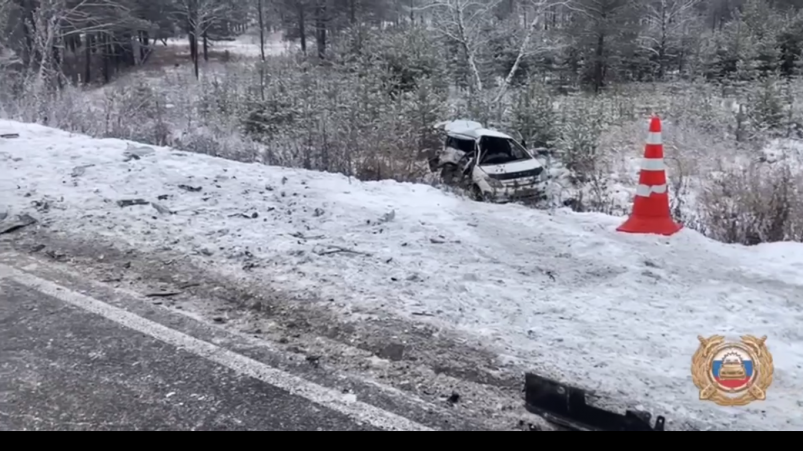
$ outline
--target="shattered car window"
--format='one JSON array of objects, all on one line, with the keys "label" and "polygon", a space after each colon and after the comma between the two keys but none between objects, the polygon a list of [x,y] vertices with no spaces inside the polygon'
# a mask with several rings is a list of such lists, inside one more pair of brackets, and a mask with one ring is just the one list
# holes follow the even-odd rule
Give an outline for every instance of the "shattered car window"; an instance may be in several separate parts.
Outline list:
[{"label": "shattered car window", "polygon": [[471,140],[466,140],[450,137],[447,141],[446,146],[459,150],[468,154],[473,154],[475,147],[475,142]]},{"label": "shattered car window", "polygon": [[481,165],[499,165],[519,161],[531,159],[524,148],[513,140],[502,138],[485,136],[481,139],[480,144],[483,153]]}]

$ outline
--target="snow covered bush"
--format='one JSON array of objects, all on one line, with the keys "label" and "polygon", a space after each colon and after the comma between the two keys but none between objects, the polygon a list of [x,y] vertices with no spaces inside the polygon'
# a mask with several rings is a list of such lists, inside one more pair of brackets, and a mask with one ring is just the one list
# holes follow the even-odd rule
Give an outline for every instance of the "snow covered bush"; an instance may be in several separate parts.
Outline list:
[{"label": "snow covered bush", "polygon": [[701,231],[711,238],[724,242],[751,245],[769,242],[788,241],[803,241],[803,179],[788,161],[772,163],[751,162],[746,168],[726,167],[705,182],[699,197],[699,212],[702,222]]}]

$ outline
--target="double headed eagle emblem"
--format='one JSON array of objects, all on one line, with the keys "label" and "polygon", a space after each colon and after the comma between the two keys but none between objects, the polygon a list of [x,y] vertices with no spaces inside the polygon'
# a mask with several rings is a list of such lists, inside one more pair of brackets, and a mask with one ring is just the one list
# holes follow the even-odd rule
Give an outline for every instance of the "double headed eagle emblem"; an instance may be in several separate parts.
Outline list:
[{"label": "double headed eagle emblem", "polygon": [[[701,344],[692,361],[692,378],[694,383],[700,391],[700,400],[709,401],[725,407],[746,406],[753,402],[766,400],[766,393],[773,381],[774,372],[773,359],[765,344],[767,337],[757,338],[749,335],[741,337],[741,342],[727,343],[725,337],[716,335],[709,338],[698,337]],[[723,359],[718,375],[715,375],[714,365],[716,356],[723,354],[723,351],[734,351],[724,355],[729,356],[748,355],[752,362],[751,377],[747,378],[747,372],[741,358]],[[742,377],[749,380],[743,388],[736,390],[723,386],[720,381],[738,379]]]}]

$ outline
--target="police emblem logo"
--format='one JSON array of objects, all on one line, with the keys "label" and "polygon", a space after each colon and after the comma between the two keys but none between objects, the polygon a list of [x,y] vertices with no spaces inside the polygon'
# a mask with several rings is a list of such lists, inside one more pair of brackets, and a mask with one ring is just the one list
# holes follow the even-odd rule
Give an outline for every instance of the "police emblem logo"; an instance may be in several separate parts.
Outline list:
[{"label": "police emblem logo", "polygon": [[772,356],[766,346],[767,337],[759,338],[748,336],[741,337],[741,342],[726,342],[724,336],[715,336],[708,338],[698,337],[701,344],[692,361],[692,377],[694,383],[700,391],[700,400],[709,401],[725,407],[745,406],[757,401],[766,401],[766,393],[773,381],[774,369]]}]

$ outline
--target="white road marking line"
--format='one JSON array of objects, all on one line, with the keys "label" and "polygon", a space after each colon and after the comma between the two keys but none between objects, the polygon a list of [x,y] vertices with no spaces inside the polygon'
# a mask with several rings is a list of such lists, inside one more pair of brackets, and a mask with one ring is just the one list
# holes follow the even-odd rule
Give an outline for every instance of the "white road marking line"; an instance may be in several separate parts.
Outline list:
[{"label": "white road marking line", "polygon": [[89,312],[99,315],[116,323],[231,369],[240,374],[254,378],[347,416],[359,422],[382,429],[397,431],[432,431],[432,429],[403,417],[368,404],[349,399],[339,392],[313,383],[301,378],[169,328],[103,302],[70,290],[53,283],[0,263],[0,279],[8,278],[27,287]]}]

